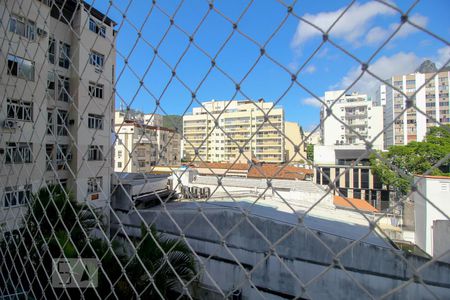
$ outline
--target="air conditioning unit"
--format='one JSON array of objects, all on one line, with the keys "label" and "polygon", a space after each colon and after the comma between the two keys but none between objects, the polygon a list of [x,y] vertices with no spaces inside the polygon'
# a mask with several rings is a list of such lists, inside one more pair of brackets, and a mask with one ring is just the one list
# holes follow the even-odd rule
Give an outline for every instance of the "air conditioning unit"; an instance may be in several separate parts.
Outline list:
[{"label": "air conditioning unit", "polygon": [[45,31],[45,30],[41,28],[37,28],[37,34],[42,37],[48,36],[47,35],[47,31]]},{"label": "air conditioning unit", "polygon": [[103,68],[99,66],[95,66],[95,72],[100,73],[104,72],[103,71]]},{"label": "air conditioning unit", "polygon": [[17,121],[11,120],[5,120],[3,124],[3,127],[6,128],[10,129],[14,129],[18,127]]}]

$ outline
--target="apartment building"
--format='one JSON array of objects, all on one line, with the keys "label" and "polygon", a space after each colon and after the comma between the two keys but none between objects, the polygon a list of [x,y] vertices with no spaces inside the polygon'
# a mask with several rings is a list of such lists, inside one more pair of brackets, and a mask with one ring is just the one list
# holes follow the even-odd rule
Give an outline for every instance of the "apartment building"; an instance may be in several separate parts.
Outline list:
[{"label": "apartment building", "polygon": [[180,134],[171,129],[163,127],[163,119],[161,115],[154,114],[132,113],[124,111],[117,111],[115,114],[115,129],[116,135],[115,148],[114,169],[116,172],[143,173],[152,172],[155,166],[179,166],[181,162],[180,152],[181,140]]},{"label": "apartment building", "polygon": [[89,5],[78,1],[48,1],[26,0],[21,1],[8,0],[0,2],[1,22],[4,34],[1,38],[0,53],[0,220],[4,220],[7,227],[12,228],[18,225],[19,217],[23,214],[30,196],[46,184],[61,184],[78,200],[99,209],[106,207],[109,201],[110,179],[112,164],[110,152],[111,142],[111,126],[113,122],[115,49],[114,22]]},{"label": "apartment building", "polygon": [[193,108],[192,114],[183,116],[183,157],[189,161],[228,162],[234,162],[242,152],[249,160],[254,158],[260,161],[279,163],[284,161],[285,151],[285,140],[283,136],[284,128],[284,112],[283,108],[275,106],[273,102],[266,102],[262,99],[256,101],[247,100],[239,101],[235,100],[229,101],[215,101],[203,102],[201,107]]},{"label": "apartment building", "polygon": [[366,140],[372,142],[374,149],[382,149],[383,145],[383,110],[382,106],[376,106],[367,95],[356,93],[341,95],[345,92],[342,90],[337,91],[329,91],[325,92],[324,102],[328,105],[334,104],[331,109],[333,114],[337,119],[331,115],[327,117],[326,107],[322,105],[321,112],[321,127],[322,141],[323,145],[364,145]]},{"label": "apartment building", "polygon": [[[384,115],[385,123],[387,127],[385,131],[385,147],[393,145],[405,145],[412,141],[423,141],[426,135],[428,128],[439,125],[428,116],[430,116],[443,124],[450,124],[449,87],[450,69],[437,73],[428,69],[421,72],[420,67],[417,72],[409,74],[394,76],[387,80],[395,89],[388,85],[382,85],[380,88],[380,97],[386,103],[384,107]],[[413,108],[408,108],[415,104],[419,110],[426,113],[426,116],[418,112]],[[398,117],[406,107],[407,109],[405,113]],[[411,102],[408,102],[406,96],[411,97]]]},{"label": "apartment building", "polygon": [[285,122],[285,129],[284,134],[285,138],[285,161],[289,162],[293,164],[304,163],[306,160],[306,145],[305,136],[302,129],[297,122]]}]

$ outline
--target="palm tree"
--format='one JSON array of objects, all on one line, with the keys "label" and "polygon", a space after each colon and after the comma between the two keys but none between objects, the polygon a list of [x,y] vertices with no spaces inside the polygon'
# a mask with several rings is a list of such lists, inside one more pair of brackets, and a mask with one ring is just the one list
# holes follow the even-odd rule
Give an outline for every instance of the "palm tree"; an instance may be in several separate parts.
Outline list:
[{"label": "palm tree", "polygon": [[181,284],[192,279],[195,274],[195,262],[192,254],[190,250],[184,242],[180,240],[167,238],[162,234],[158,233],[154,227],[147,228],[143,224],[141,227],[141,238],[134,241],[136,252],[126,270],[132,281],[136,282],[135,287],[141,297],[150,299],[163,297],[167,298],[176,293]]},{"label": "palm tree", "polygon": [[[15,250],[19,255],[8,255],[8,263],[3,263],[3,268],[0,272],[12,270],[14,265],[23,267],[25,273],[10,275],[12,281],[19,283],[13,285],[30,289],[30,294],[36,297],[53,298],[65,297],[74,298],[79,298],[82,292],[85,299],[100,295],[103,298],[135,298],[137,291],[141,298],[157,298],[161,295],[165,298],[169,297],[183,281],[191,280],[195,273],[195,265],[193,257],[188,247],[181,241],[167,238],[160,234],[152,227],[149,231],[142,225],[141,232],[141,239],[132,240],[136,250],[136,254],[130,257],[120,242],[114,241],[110,245],[101,239],[89,236],[93,229],[101,225],[101,219],[84,204],[76,202],[72,196],[59,186],[49,186],[40,190],[34,195],[25,219],[23,228],[8,241],[0,241],[0,254],[8,253]],[[99,258],[103,267],[99,272],[99,285],[96,290],[56,289],[46,282],[51,278],[52,258],[75,258],[79,255],[84,258]],[[28,278],[37,278],[29,283]]]}]

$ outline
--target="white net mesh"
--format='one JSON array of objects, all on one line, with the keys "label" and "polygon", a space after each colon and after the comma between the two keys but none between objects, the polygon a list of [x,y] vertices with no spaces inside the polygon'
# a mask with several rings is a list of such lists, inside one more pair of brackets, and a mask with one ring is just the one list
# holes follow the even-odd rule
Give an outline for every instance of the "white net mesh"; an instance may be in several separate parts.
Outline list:
[{"label": "white net mesh", "polygon": [[[0,201],[0,299],[78,298],[249,299],[448,298],[450,286],[449,195],[450,188],[449,67],[447,3],[372,1],[367,2],[329,3],[322,9],[313,4],[279,1],[210,2],[206,1],[154,1],[0,0]],[[417,69],[411,65],[428,56],[433,48],[437,66],[429,60]],[[307,133],[289,119],[303,120],[312,124]],[[380,20],[395,20],[387,28]]]}]

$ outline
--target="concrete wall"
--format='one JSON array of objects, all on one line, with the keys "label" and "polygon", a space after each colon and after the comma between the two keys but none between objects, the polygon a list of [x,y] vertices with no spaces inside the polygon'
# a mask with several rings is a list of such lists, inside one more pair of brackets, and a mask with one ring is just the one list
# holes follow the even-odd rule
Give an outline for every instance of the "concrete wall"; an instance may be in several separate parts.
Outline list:
[{"label": "concrete wall", "polygon": [[[355,243],[339,257],[338,261],[334,260],[336,253],[349,246],[352,240],[318,231],[313,234],[301,225],[297,226],[283,223],[250,215],[247,222],[240,212],[229,209],[218,208],[202,211],[209,221],[199,215],[199,209],[169,209],[170,218],[166,215],[167,211],[158,209],[139,212],[147,222],[154,222],[158,230],[176,238],[180,236],[179,228],[183,229],[183,237],[197,253],[198,269],[203,270],[200,277],[201,285],[217,292],[216,285],[226,293],[238,289],[242,290],[243,299],[261,298],[262,294],[268,299],[292,298],[296,296],[317,299],[370,299],[353,280],[357,280],[373,297],[378,297],[403,284],[412,277],[413,271],[409,266],[419,267],[428,260],[413,256],[397,257],[402,253],[389,247],[377,246],[363,241]],[[439,297],[444,298],[450,293],[450,265],[441,263],[434,263],[421,271],[419,277],[427,283],[427,288]],[[432,297],[421,283],[412,282],[392,295],[389,299],[426,299]],[[135,214],[120,214],[126,229],[130,234],[139,235],[140,218]],[[301,287],[301,283],[312,281],[304,291]],[[335,264],[340,264],[346,268],[345,272]],[[347,226],[337,222],[336,226]],[[251,271],[251,277],[244,274]],[[270,246],[278,241],[276,247]],[[248,220],[254,225],[250,227]]]},{"label": "concrete wall", "polygon": [[450,220],[434,220],[433,223],[433,257],[439,257],[438,260],[450,263]]}]

